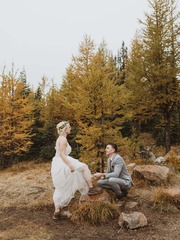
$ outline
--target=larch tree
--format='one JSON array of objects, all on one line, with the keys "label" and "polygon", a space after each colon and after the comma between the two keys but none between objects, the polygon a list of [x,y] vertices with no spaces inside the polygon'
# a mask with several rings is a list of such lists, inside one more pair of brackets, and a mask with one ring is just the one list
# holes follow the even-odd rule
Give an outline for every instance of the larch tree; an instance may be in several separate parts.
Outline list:
[{"label": "larch tree", "polygon": [[76,115],[76,109],[72,108],[72,104],[76,102],[77,100],[77,93],[79,92],[78,88],[82,83],[84,80],[84,76],[88,74],[89,70],[89,66],[95,53],[95,46],[94,42],[89,36],[85,35],[83,40],[80,44],[79,47],[79,55],[77,56],[72,56],[72,60],[66,70],[66,74],[64,75],[60,93],[63,104],[63,107],[64,119],[61,120],[69,120],[72,126],[72,134],[69,136],[72,147],[73,153],[72,151],[73,156],[75,156],[79,158],[80,154],[79,153],[80,144],[75,141],[76,135],[79,130],[78,124],[75,117]]},{"label": "larch tree", "polygon": [[59,119],[62,119],[63,115],[61,108],[62,104],[61,105],[61,100],[60,91],[56,85],[52,82],[52,83],[46,95],[45,106],[46,104],[44,111],[44,116],[45,122],[49,122],[58,123]]},{"label": "larch tree", "polygon": [[24,95],[24,83],[20,82],[12,70],[7,76],[4,72],[1,77],[2,78],[0,88],[0,142],[1,166],[5,167],[19,160],[18,158],[24,153],[27,152],[31,144],[31,127],[33,123],[32,106],[30,102],[28,97]]},{"label": "larch tree", "polygon": [[85,35],[84,37],[84,41],[81,42],[79,46],[79,55],[77,56],[72,56],[72,61],[71,63],[66,70],[66,73],[63,79],[63,81],[61,89],[61,94],[63,101],[64,106],[65,106],[67,110],[69,107],[69,117],[73,120],[75,113],[72,108],[71,106],[72,102],[76,102],[76,94],[78,90],[78,88],[82,83],[84,80],[84,76],[88,76],[90,70],[89,70],[92,59],[95,55],[95,46],[94,42],[89,36]]},{"label": "larch tree", "polygon": [[[90,166],[91,170],[103,170],[104,166],[104,149],[106,144],[110,141],[118,143],[122,142],[120,134],[121,116],[119,107],[122,97],[119,86],[116,83],[115,77],[116,69],[113,59],[103,44],[96,53],[91,54],[94,50],[93,43],[89,49],[87,43],[80,49],[80,57],[77,57],[72,67],[74,69],[73,74],[65,76],[70,81],[74,83],[72,96],[70,87],[69,89],[69,93],[73,98],[69,105],[74,113],[74,117],[78,126],[78,132],[75,140],[80,144],[81,156],[82,161],[86,162]],[[85,57],[87,56],[92,56],[89,58]],[[85,48],[88,51],[84,51]]]},{"label": "larch tree", "polygon": [[141,121],[145,121],[147,119],[152,119],[153,116],[157,116],[159,120],[157,127],[163,128],[165,133],[165,141],[166,153],[170,150],[171,143],[170,140],[171,128],[173,124],[172,119],[176,106],[180,99],[178,74],[179,70],[179,52],[178,43],[179,29],[177,24],[178,16],[176,13],[175,1],[171,0],[148,0],[152,11],[151,13],[146,13],[146,20],[142,22],[143,26],[140,36],[134,41],[128,62],[127,71],[128,75],[126,85],[126,89],[129,89],[132,109],[133,117],[135,119],[141,119]]}]

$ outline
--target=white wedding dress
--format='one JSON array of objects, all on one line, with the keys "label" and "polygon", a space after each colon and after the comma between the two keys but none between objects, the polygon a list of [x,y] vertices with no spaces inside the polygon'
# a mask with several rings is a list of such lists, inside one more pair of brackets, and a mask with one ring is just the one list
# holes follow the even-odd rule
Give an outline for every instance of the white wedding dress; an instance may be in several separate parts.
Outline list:
[{"label": "white wedding dress", "polygon": [[87,195],[89,188],[84,178],[82,173],[84,164],[78,160],[68,156],[71,152],[71,148],[69,144],[67,145],[66,152],[67,157],[74,167],[75,171],[71,172],[69,167],[68,166],[62,159],[60,156],[60,150],[57,141],[56,142],[56,147],[55,145],[56,152],[55,156],[53,158],[51,166],[51,172],[53,184],[55,188],[53,198],[55,206],[56,207],[58,208],[67,206],[71,200],[74,196],[74,195],[77,190],[81,193],[81,197]]}]

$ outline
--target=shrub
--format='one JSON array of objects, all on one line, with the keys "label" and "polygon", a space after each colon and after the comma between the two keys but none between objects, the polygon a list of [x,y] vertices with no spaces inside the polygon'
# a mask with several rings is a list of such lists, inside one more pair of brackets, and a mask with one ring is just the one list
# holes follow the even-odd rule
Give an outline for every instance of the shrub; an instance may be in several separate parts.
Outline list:
[{"label": "shrub", "polygon": [[99,202],[87,203],[88,202],[80,204],[76,204],[73,206],[72,213],[72,221],[77,222],[84,223],[84,222],[92,224],[100,224],[105,223],[112,219],[114,219],[119,216],[118,206],[116,204],[107,202]]}]

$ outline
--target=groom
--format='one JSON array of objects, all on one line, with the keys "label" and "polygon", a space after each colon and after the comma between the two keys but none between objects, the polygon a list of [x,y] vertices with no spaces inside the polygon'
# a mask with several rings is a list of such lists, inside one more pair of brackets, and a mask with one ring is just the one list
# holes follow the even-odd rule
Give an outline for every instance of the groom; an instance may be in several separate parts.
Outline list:
[{"label": "groom", "polygon": [[108,143],[105,150],[106,155],[108,158],[108,164],[106,173],[96,173],[95,172],[94,177],[101,179],[97,181],[97,183],[100,187],[111,190],[115,193],[117,198],[120,199],[127,196],[128,192],[128,191],[132,186],[132,181],[131,177],[128,172],[124,161],[122,157],[118,154],[117,153],[117,145],[113,143]]}]

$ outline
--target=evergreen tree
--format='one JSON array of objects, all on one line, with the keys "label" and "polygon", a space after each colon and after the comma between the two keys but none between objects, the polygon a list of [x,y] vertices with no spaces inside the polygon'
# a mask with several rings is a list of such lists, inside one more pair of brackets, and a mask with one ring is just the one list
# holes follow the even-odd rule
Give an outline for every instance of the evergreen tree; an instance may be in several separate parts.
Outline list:
[{"label": "evergreen tree", "polygon": [[[56,125],[60,120],[62,115],[61,108],[60,93],[58,89],[53,82],[50,87],[47,78],[43,77],[41,82],[38,87],[36,92],[35,92],[33,104],[34,106],[34,112],[33,110],[34,115],[33,134],[32,140],[33,144],[29,152],[29,157],[39,161],[45,161],[49,160],[53,157],[54,153],[54,148],[56,137]],[[49,88],[47,91],[47,86]]]},{"label": "evergreen tree", "polygon": [[47,94],[46,92],[45,102],[45,106],[43,110],[43,113],[44,125],[41,137],[41,144],[42,146],[40,152],[39,159],[45,161],[50,160],[54,156],[54,152],[55,142],[57,137],[57,133],[56,128],[57,123],[63,119],[62,104],[60,93],[59,89],[57,88],[53,82],[52,83]]},{"label": "evergreen tree", "polygon": [[128,58],[128,51],[126,46],[125,45],[124,41],[123,40],[121,48],[118,52],[116,57],[115,55],[115,61],[117,68],[117,80],[118,84],[123,84],[125,80],[126,76],[125,70],[127,58]]},{"label": "evergreen tree", "polygon": [[27,84],[27,78],[25,68],[23,68],[23,69],[20,73],[19,77],[19,81],[24,85],[23,92],[24,95],[27,96],[30,94],[31,90],[29,84]]},{"label": "evergreen tree", "polygon": [[50,85],[46,77],[43,77],[41,83],[40,82],[34,97],[33,106],[34,104],[34,117],[33,134],[32,141],[33,143],[29,152],[28,158],[32,158],[38,161],[49,161],[54,155],[54,150],[55,142],[57,137],[56,124],[62,120],[67,119],[68,113],[65,108],[62,104],[62,96],[61,92],[53,82]]},{"label": "evergreen tree", "polygon": [[44,144],[42,140],[43,131],[45,123],[45,121],[42,116],[43,108],[44,110],[44,105],[42,97],[42,92],[40,86],[38,86],[38,87],[35,93],[34,92],[34,97],[32,101],[33,105],[33,114],[34,122],[32,126],[32,139],[31,137],[32,144],[27,154],[26,153],[26,158],[35,160],[39,159],[40,155],[40,150],[43,146]]}]

